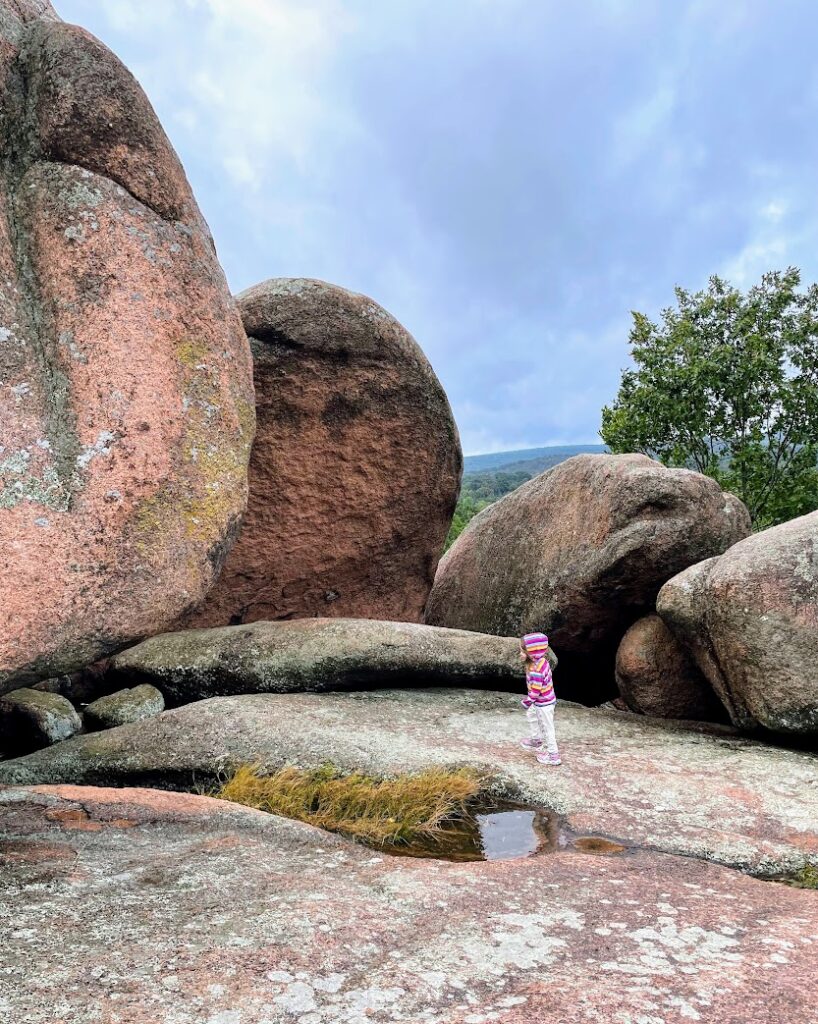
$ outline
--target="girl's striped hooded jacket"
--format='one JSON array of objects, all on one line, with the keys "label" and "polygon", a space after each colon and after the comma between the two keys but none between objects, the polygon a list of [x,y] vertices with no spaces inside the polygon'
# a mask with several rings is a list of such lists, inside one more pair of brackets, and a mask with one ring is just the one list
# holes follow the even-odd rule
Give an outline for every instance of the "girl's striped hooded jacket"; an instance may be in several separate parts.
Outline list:
[{"label": "girl's striped hooded jacket", "polygon": [[522,638],[522,643],[532,660],[527,663],[526,676],[528,699],[531,703],[537,706],[547,706],[556,702],[551,669],[547,656],[549,644],[547,635],[541,633],[529,633]]}]

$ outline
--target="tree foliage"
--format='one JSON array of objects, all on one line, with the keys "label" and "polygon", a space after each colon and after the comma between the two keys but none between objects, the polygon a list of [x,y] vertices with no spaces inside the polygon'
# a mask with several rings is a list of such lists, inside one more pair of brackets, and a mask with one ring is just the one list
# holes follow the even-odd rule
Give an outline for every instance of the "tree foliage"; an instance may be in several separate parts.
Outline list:
[{"label": "tree foliage", "polygon": [[615,403],[603,410],[601,436],[614,452],[644,452],[668,465],[693,468],[710,476],[746,503],[756,528],[764,528],[816,509],[818,500],[818,285],[799,291],[800,271],[792,267],[783,272],[769,272],[745,294],[714,275],[704,291],[693,293],[676,288],[677,307],[663,310],[659,324],[634,311],[630,342],[634,368],[624,371]]},{"label": "tree foliage", "polygon": [[478,502],[492,502],[512,491],[532,477],[531,473],[519,470],[510,471],[506,470],[497,470],[470,474],[464,477],[461,492],[461,496],[470,496]]},{"label": "tree foliage", "polygon": [[485,500],[478,500],[469,494],[461,494],[457,504],[446,540],[444,550],[448,550],[469,523],[471,519],[491,503]]}]

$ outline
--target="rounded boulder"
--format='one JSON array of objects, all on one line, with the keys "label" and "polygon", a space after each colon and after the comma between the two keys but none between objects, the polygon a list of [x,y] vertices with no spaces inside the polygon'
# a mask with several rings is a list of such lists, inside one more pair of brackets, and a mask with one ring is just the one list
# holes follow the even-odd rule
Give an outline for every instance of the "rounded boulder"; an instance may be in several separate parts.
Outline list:
[{"label": "rounded boulder", "polygon": [[750,536],[721,556],[693,566],[666,583],[659,595],[656,609],[685,647],[689,649],[738,726],[751,729],[761,727],[780,733],[818,735],[818,511]]},{"label": "rounded boulder", "polygon": [[150,684],[142,684],[129,689],[125,689],[101,697],[89,704],[84,711],[85,722],[88,727],[96,729],[106,729],[139,721],[160,714],[165,708],[164,697],[160,690]]},{"label": "rounded boulder", "polygon": [[605,699],[614,692],[614,661],[618,642],[632,622],[653,610],[656,596],[663,583],[687,566],[727,549],[750,531],[749,515],[740,501],[722,492],[716,481],[691,471],[667,468],[643,455],[579,455],[534,478],[475,517],[441,562],[425,613],[427,623],[502,635],[521,635],[534,629],[546,632],[560,661],[557,694],[589,702]]},{"label": "rounded boulder", "polygon": [[25,753],[48,746],[70,738],[81,729],[81,719],[71,702],[61,695],[27,688],[19,688],[0,697],[0,749],[5,754]]},{"label": "rounded boulder", "polygon": [[640,619],[627,631],[618,648],[616,660],[616,681],[622,698],[632,711],[653,717],[720,722],[725,720],[725,709],[691,657],[676,639],[658,615],[653,614]]},{"label": "rounded boulder", "polygon": [[351,617],[420,621],[458,496],[462,465],[459,437],[445,393],[416,340],[387,311],[367,297],[321,281],[302,279],[273,279],[242,292],[237,299],[253,354],[258,426],[250,461],[250,497],[242,529],[218,582],[201,610],[183,624],[201,627],[310,616]]},{"label": "rounded boulder", "polygon": [[245,506],[247,464],[254,420],[250,351],[213,246],[178,159],[137,81],[107,48],[81,28],[60,22],[47,2],[0,0],[0,110],[5,128],[0,143],[0,433],[0,692],[75,669],[169,625],[203,598],[218,573]]}]

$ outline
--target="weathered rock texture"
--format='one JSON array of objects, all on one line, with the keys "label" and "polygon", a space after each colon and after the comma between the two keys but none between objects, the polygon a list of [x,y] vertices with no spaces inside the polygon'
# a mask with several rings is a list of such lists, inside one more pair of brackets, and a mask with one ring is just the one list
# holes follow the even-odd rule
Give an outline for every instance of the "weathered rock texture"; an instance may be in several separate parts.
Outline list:
[{"label": "weathered rock texture", "polygon": [[814,972],[818,915],[818,895],[750,878],[713,864],[637,850],[621,856],[592,857],[573,849],[520,861],[460,864],[379,855],[299,823],[200,796],[78,787],[0,790],[0,879],[6,928],[1,931],[0,1000],[10,1020],[49,1024],[54,1021],[198,1024],[479,1024],[529,1024],[537,1020],[580,1024],[705,1024],[815,1024]]},{"label": "weathered rock texture", "polygon": [[157,688],[148,684],[143,684],[130,689],[126,689],[104,696],[89,704],[84,713],[86,725],[91,728],[100,729],[110,728],[143,720],[161,713],[165,706],[163,695]]},{"label": "weathered rock texture", "polygon": [[170,711],[140,723],[74,739],[16,760],[0,763],[0,783],[82,783],[190,788],[214,781],[238,763],[258,763],[272,770],[290,763],[311,769],[330,761],[343,770],[386,775],[444,765],[473,765],[493,778],[495,788],[561,813],[571,831],[610,835],[625,842],[766,873],[796,869],[818,854],[818,758],[809,754],[777,750],[738,736],[729,727],[680,725],[621,712],[607,712],[559,702],[556,725],[563,759],[562,769],[545,769],[517,743],[528,730],[516,695],[443,689],[374,691],[360,694],[253,695],[215,698]]},{"label": "weathered rock texture", "polygon": [[66,698],[58,694],[38,691],[30,688],[20,688],[0,697],[0,749],[3,753],[26,752],[68,739],[81,729],[81,720],[75,708]]},{"label": "weathered rock texture", "polygon": [[199,627],[308,616],[343,616],[420,621],[458,496],[462,465],[459,438],[445,393],[415,339],[389,314],[369,298],[320,281],[275,278],[238,295],[238,303],[253,351],[258,427],[250,463],[250,499],[241,535],[203,609],[186,623]]},{"label": "weathered rock texture", "polygon": [[378,855],[297,822],[198,796],[62,786],[0,791],[0,881],[7,925],[0,998],[10,1020],[49,1024],[54,1021],[198,1024],[406,1024],[527,1024],[538,1020],[580,1024],[704,1024],[814,1024],[818,894],[754,880],[715,864],[641,851],[615,857],[592,857],[572,849],[526,860],[462,864]]},{"label": "weathered rock texture", "polygon": [[670,470],[642,455],[580,455],[531,480],[484,511],[473,520],[441,562],[426,611],[427,623],[505,635],[543,629],[549,636],[561,664],[556,681],[558,694],[590,702],[613,693],[615,649],[629,625],[652,610],[659,587],[681,569],[724,550],[749,533],[749,518],[744,506],[709,478],[687,470]]},{"label": "weathered rock texture", "polygon": [[712,688],[687,652],[677,640],[659,616],[654,614],[640,619],[628,630],[618,648],[616,662],[616,680],[621,695],[629,708],[635,712],[656,717],[720,722],[726,720],[725,710]]},{"label": "weathered rock texture", "polygon": [[0,0],[0,537],[0,690],[72,669],[168,625],[204,595],[218,571],[245,504],[246,468],[254,421],[250,350],[204,223],[177,158],[140,87],[115,56],[84,30],[60,22],[47,4]]},{"label": "weathered rock texture", "polygon": [[161,688],[170,703],[180,704],[214,696],[264,692],[316,692],[391,685],[514,686],[524,694],[524,674],[518,658],[519,642],[516,638],[496,637],[407,623],[336,619],[306,619],[289,622],[261,622],[240,626],[177,632],[154,637],[112,659],[107,679],[112,683],[150,682]]},{"label": "weathered rock texture", "polygon": [[723,702],[735,724],[749,729],[759,725],[781,733],[818,734],[818,511],[754,535],[721,556],[696,565],[672,579],[662,589],[656,606],[661,616],[691,653]]}]

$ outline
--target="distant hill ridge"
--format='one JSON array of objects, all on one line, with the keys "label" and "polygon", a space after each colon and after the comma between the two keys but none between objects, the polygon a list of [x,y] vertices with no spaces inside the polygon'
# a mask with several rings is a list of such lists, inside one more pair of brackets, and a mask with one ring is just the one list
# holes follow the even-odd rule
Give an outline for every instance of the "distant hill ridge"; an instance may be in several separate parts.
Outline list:
[{"label": "distant hill ridge", "polygon": [[567,459],[580,454],[599,454],[608,451],[607,446],[600,444],[573,445],[552,446],[466,456],[464,460],[464,474],[469,475],[478,473],[499,471],[524,472],[533,476]]}]

